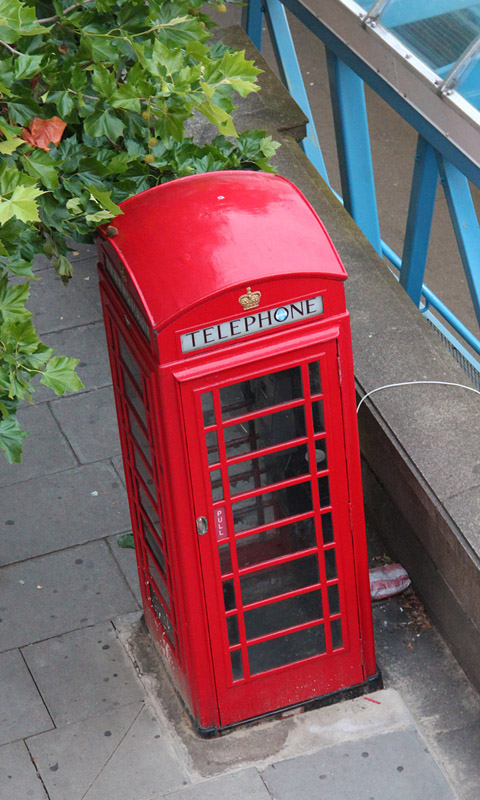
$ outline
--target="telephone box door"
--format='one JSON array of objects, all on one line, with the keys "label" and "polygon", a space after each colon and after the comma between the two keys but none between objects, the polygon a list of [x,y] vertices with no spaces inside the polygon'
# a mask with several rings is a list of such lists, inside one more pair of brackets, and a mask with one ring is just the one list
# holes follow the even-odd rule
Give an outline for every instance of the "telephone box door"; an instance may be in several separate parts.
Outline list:
[{"label": "telephone box door", "polygon": [[260,354],[236,364],[232,357],[212,364],[212,371],[197,378],[194,369],[175,375],[181,386],[185,429],[188,444],[198,541],[221,726],[360,684],[365,679],[362,663],[347,478],[336,337],[318,345],[318,334],[314,345],[299,348],[290,353]]}]

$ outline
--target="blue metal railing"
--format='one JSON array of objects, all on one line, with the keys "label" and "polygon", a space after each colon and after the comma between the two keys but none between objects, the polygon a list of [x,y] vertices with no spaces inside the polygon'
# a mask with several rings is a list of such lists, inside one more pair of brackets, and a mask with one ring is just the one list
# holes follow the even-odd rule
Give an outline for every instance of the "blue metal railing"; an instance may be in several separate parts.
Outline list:
[{"label": "blue metal railing", "polygon": [[[283,81],[308,118],[307,135],[302,144],[304,151],[328,184],[328,177],[286,12],[286,8],[325,44],[344,206],[378,252],[383,254],[394,267],[393,272],[413,301],[437,330],[471,375],[474,370],[476,383],[480,380],[480,341],[424,283],[424,277],[437,187],[439,180],[445,195],[461,259],[477,319],[480,325],[480,229],[471,196],[468,180],[480,187],[480,166],[443,131],[398,93],[338,35],[324,23],[319,12],[314,12],[299,0],[250,0],[244,11],[243,24],[254,44],[261,50],[263,18],[266,17],[276,58]],[[402,258],[381,240],[364,92],[364,80],[418,131],[419,135]]]}]

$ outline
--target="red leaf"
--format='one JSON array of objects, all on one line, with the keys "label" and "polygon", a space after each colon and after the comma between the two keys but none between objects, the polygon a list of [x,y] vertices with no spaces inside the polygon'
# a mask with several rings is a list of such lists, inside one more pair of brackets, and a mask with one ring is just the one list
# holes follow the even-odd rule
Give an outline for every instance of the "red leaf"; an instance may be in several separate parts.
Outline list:
[{"label": "red leaf", "polygon": [[67,124],[56,116],[49,119],[42,119],[34,117],[28,128],[24,128],[22,134],[22,138],[29,144],[42,149],[48,152],[50,143],[57,145],[61,140],[64,131]]}]

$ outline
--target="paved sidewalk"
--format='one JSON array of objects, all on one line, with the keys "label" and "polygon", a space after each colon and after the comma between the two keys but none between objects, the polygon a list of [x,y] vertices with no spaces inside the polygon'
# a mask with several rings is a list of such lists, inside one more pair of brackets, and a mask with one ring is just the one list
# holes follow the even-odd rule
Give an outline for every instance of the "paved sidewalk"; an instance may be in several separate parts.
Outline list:
[{"label": "paved sidewalk", "polygon": [[[462,800],[478,798],[471,769],[453,770],[436,734],[448,732],[439,709],[451,716],[448,706],[451,681],[439,686],[435,711],[421,706],[425,688],[407,679],[411,667],[404,669],[405,654],[414,658],[418,635],[397,625],[398,604],[376,608],[379,657],[389,688],[372,696],[238,731],[217,740],[204,741],[195,736],[163,673],[142,625],[134,553],[117,547],[117,536],[130,528],[98,290],[93,247],[79,250],[74,280],[67,288],[45,267],[38,269],[41,280],[33,285],[30,306],[45,341],[63,353],[78,357],[85,390],[58,400],[41,388],[35,397],[36,405],[22,409],[20,417],[31,433],[26,442],[23,464],[10,466],[0,460],[1,509],[0,588],[0,800],[181,800],[219,800],[228,794],[230,799],[323,800],[452,800],[456,796],[450,785],[454,780]],[[479,724],[480,701],[436,635],[427,631],[445,674],[455,676],[456,705],[463,707],[462,730]],[[409,695],[418,715],[414,719],[398,691],[399,686]],[[403,648],[391,662],[392,629]],[[431,653],[423,667],[424,675],[431,667]],[[431,745],[442,761],[442,769],[431,753]]]}]

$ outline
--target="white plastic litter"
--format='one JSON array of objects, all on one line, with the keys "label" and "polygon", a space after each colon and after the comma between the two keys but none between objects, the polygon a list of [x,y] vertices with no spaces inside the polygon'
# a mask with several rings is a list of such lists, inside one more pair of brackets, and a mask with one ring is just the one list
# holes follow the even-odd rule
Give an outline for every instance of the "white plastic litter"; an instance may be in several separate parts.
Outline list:
[{"label": "white plastic litter", "polygon": [[372,600],[377,600],[386,598],[402,592],[409,586],[411,582],[407,572],[400,564],[387,564],[381,567],[375,568],[369,570],[370,590]]}]

